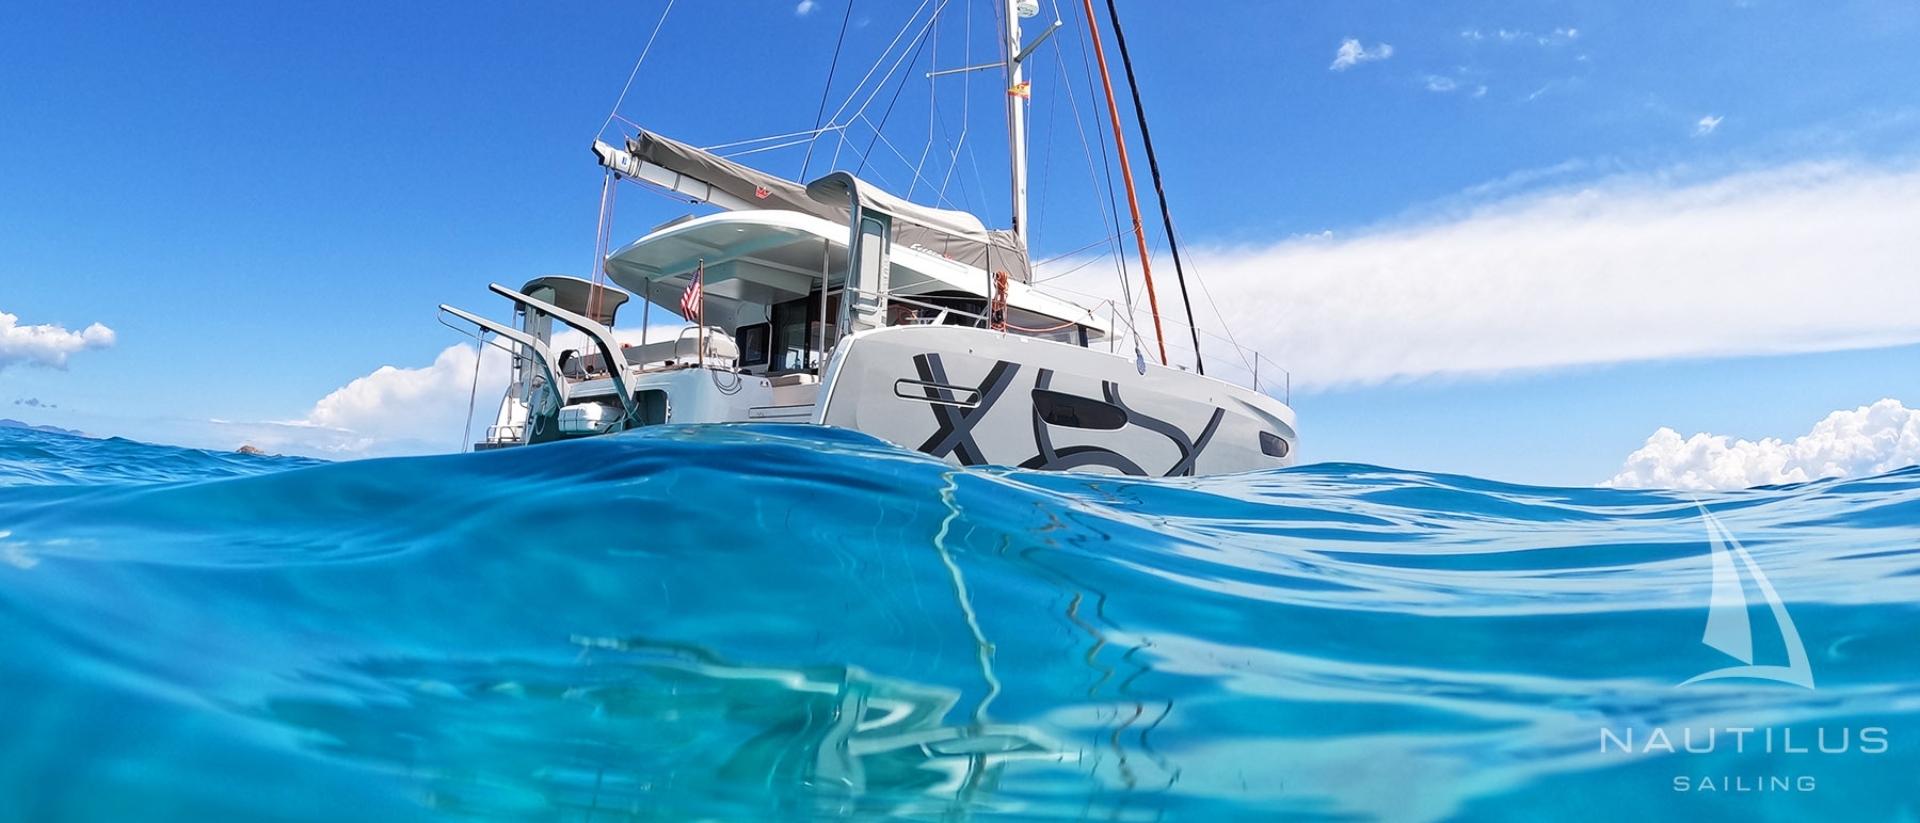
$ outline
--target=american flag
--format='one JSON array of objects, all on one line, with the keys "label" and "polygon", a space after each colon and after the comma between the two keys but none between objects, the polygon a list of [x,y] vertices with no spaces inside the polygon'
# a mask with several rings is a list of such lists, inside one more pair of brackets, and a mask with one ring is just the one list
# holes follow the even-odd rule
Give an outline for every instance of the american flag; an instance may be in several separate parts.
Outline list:
[{"label": "american flag", "polygon": [[702,282],[704,273],[703,268],[696,271],[696,275],[692,283],[684,294],[680,302],[680,307],[684,318],[690,321],[699,320],[704,299]]}]

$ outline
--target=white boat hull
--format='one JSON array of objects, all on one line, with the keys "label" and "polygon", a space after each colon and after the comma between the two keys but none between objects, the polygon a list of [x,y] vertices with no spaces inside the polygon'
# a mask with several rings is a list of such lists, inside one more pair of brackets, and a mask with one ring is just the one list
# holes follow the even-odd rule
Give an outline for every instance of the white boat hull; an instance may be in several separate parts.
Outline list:
[{"label": "white boat hull", "polygon": [[814,422],[856,430],[962,465],[1002,465],[1044,470],[1079,470],[1143,476],[1177,476],[1237,472],[1291,466],[1297,439],[1293,410],[1274,398],[1226,382],[1152,364],[1143,369],[1121,356],[1063,343],[958,326],[900,326],[867,331],[842,341],[829,368]]}]

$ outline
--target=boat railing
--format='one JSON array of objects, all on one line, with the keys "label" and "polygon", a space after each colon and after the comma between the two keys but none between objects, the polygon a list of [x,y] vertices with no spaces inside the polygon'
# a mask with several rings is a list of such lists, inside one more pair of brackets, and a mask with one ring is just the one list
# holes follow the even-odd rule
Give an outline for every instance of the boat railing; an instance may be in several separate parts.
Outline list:
[{"label": "boat railing", "polygon": [[[1207,375],[1243,385],[1261,393],[1279,397],[1283,402],[1291,404],[1291,373],[1257,350],[1231,339],[1202,329],[1199,334],[1209,339],[1202,360]],[[1193,370],[1194,348],[1183,339],[1177,341],[1173,332],[1177,324],[1169,323],[1167,346],[1171,366],[1185,370]]]},{"label": "boat railing", "polygon": [[[1207,375],[1242,385],[1291,403],[1291,376],[1289,371],[1255,349],[1235,340],[1202,328],[1197,331],[1207,341],[1203,361]],[[1188,325],[1163,316],[1169,367],[1194,371],[1195,356]],[[1128,326],[1116,313],[1113,321],[1116,332],[1112,344],[1117,349],[1128,346],[1126,334]],[[1159,350],[1149,334],[1139,334],[1139,345],[1151,361]],[[1152,329],[1137,329],[1148,333]]]},{"label": "boat railing", "polygon": [[[904,304],[914,308],[914,312],[906,324],[935,325],[946,325],[950,317],[958,317],[969,318],[975,322],[970,325],[981,326],[987,325],[989,318],[985,315],[965,311],[902,295],[890,294],[888,298],[889,304]],[[932,310],[932,315],[921,313],[919,309]]]}]

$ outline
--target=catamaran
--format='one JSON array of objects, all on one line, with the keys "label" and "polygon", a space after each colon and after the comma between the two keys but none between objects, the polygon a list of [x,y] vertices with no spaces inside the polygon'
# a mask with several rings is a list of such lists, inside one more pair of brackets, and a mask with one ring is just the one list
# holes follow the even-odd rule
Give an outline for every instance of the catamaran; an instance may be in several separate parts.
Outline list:
[{"label": "catamaran", "polygon": [[[1163,476],[1217,474],[1283,467],[1295,461],[1296,416],[1285,402],[1252,386],[1109,350],[1115,325],[1092,311],[1035,287],[1027,251],[1025,94],[1008,93],[1013,227],[990,231],[974,214],[910,203],[842,170],[801,185],[643,129],[619,146],[596,140],[592,150],[613,181],[632,180],[720,208],[719,213],[673,221],[606,255],[596,279],[543,275],[516,288],[489,286],[515,306],[513,322],[501,322],[443,304],[442,312],[473,324],[514,355],[509,387],[477,450],[604,435],[662,424],[787,423],[845,427],[957,464]],[[612,332],[618,309],[633,297],[683,316],[688,323],[674,339],[623,347]],[[1030,0],[1005,0],[1003,70],[1010,89],[1026,91],[1021,62],[1038,42],[1023,46],[1019,20],[1038,11]],[[555,320],[585,335],[585,350],[555,350]]]}]

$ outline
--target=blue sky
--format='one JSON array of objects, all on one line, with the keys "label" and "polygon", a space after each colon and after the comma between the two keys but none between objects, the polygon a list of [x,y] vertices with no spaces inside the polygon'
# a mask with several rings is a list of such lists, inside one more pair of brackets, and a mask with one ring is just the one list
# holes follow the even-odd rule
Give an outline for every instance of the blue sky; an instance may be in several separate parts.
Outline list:
[{"label": "blue sky", "polygon": [[[1120,3],[1180,230],[1216,303],[1215,318],[1293,371],[1306,456],[1573,486],[1608,481],[1659,427],[1737,438],[1716,451],[1768,458],[1761,439],[1813,436],[1816,421],[1887,398],[1912,401],[1920,318],[1909,299],[1920,249],[1920,183],[1920,8],[1906,2],[1460,3],[1145,3]],[[0,417],[218,449],[253,441],[332,457],[455,448],[473,361],[446,352],[462,338],[433,321],[439,301],[503,313],[484,285],[589,269],[601,176],[588,151],[666,3],[465,4],[437,9],[354,3],[147,6],[26,2],[9,8],[0,40],[0,311],[14,317],[0,361]],[[853,166],[885,122],[863,175],[1006,222],[998,79],[987,74],[927,82],[925,71],[993,60],[989,5],[954,0],[929,38],[888,49],[918,4],[856,4],[826,107],[866,115],[816,145],[809,172]],[[815,124],[845,3],[781,1],[676,6],[619,109],[623,117],[702,146],[807,129]],[[1063,4],[1064,33],[1034,55],[1034,256],[1060,255],[1107,236],[1079,135],[1103,127],[1087,96],[1078,3]],[[689,209],[630,186],[620,194],[616,243]],[[1878,459],[1899,453],[1908,417],[1863,433]],[[741,158],[786,176],[801,173],[801,146]],[[935,161],[918,184],[900,156],[945,155],[965,129],[951,172]],[[112,333],[68,344],[57,369],[48,337],[98,324]],[[855,84],[882,57],[905,58],[886,84]],[[1109,262],[1060,283],[1091,291]],[[1815,444],[1782,459],[1814,460],[1840,446]],[[1674,461],[1717,460],[1708,443]]]}]

